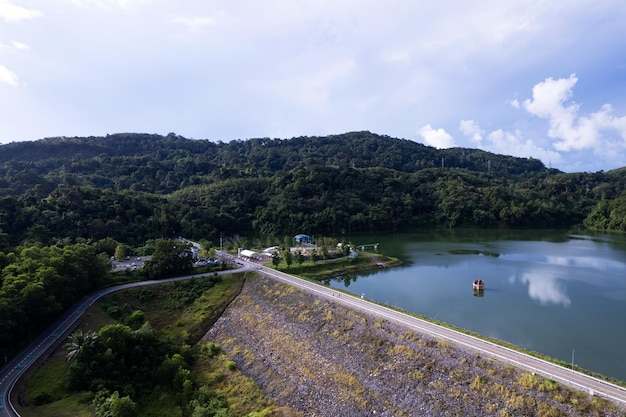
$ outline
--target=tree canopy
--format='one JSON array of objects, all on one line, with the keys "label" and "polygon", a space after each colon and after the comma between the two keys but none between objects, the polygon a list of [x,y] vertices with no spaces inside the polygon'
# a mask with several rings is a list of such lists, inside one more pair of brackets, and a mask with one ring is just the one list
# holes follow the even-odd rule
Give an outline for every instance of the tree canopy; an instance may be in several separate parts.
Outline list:
[{"label": "tree canopy", "polygon": [[[626,169],[607,172],[566,174],[546,167],[538,160],[499,155],[475,149],[455,148],[438,150],[412,141],[364,132],[352,132],[340,135],[283,139],[262,138],[232,141],[228,143],[186,139],[177,135],[121,134],[84,138],[50,138],[32,142],[19,142],[0,146],[0,226],[5,235],[0,235],[0,247],[30,241],[53,245],[60,239],[111,239],[133,245],[178,234],[191,238],[216,241],[223,236],[248,235],[290,235],[297,232],[330,234],[339,232],[388,231],[427,226],[528,227],[564,227],[585,224],[589,227],[620,230],[617,221],[606,221],[604,207],[626,191]],[[594,219],[585,221],[595,208]]]},{"label": "tree canopy", "polygon": [[23,342],[32,338],[42,329],[53,321],[58,314],[72,305],[84,295],[102,287],[105,281],[107,271],[111,268],[106,255],[96,253],[95,245],[77,244],[65,246],[46,246],[36,244],[18,247],[14,251],[7,253],[0,252],[0,353],[3,357],[14,352]]}]

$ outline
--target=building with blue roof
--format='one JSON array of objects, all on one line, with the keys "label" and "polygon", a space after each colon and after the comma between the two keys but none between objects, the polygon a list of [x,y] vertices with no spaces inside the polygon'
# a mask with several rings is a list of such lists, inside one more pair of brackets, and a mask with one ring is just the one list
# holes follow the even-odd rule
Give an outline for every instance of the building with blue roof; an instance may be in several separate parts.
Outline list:
[{"label": "building with blue roof", "polygon": [[301,244],[311,244],[313,243],[313,239],[311,236],[304,234],[299,234],[293,237],[295,238],[296,243]]}]

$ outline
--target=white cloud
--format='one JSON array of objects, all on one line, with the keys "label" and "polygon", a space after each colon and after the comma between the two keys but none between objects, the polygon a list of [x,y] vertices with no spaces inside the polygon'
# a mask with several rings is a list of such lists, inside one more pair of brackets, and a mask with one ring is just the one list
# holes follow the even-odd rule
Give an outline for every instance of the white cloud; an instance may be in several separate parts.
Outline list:
[{"label": "white cloud", "polygon": [[437,129],[433,129],[431,125],[427,124],[419,129],[418,133],[422,138],[424,143],[431,146],[438,148],[448,148],[457,146],[454,138],[443,129],[441,128]]},{"label": "white cloud", "polygon": [[562,160],[562,155],[557,152],[537,146],[531,139],[524,139],[520,131],[511,132],[499,129],[489,133],[482,149],[496,153],[521,157],[530,157],[542,160],[545,163],[560,163]]},{"label": "white cloud", "polygon": [[187,27],[192,31],[196,31],[204,27],[213,25],[217,22],[214,18],[208,17],[192,16],[194,17],[178,17],[173,19],[174,22],[181,24]]},{"label": "white cloud", "polygon": [[18,84],[18,79],[17,75],[4,66],[0,64],[0,82],[3,82],[13,86],[17,86]]},{"label": "white cloud", "polygon": [[95,6],[104,9],[110,8],[112,6],[118,6],[126,9],[131,7],[137,5],[151,1],[149,0],[72,0],[73,3],[78,6],[83,8],[91,6]]},{"label": "white cloud", "polygon": [[[558,140],[554,144],[555,149],[563,151],[606,148],[616,142],[626,144],[626,116],[617,117],[612,114],[612,106],[608,104],[603,105],[598,111],[589,115],[579,115],[580,105],[569,100],[573,97],[573,89],[579,79],[573,73],[568,79],[556,79],[548,78],[533,87],[532,99],[524,99],[524,108],[531,114],[549,121],[548,137]],[[615,137],[616,130],[618,138]]]},{"label": "white cloud", "polygon": [[464,135],[471,138],[471,139],[476,145],[480,145],[482,141],[484,132],[476,122],[472,120],[462,120],[460,123],[460,128]]},{"label": "white cloud", "polygon": [[516,99],[514,99],[506,102],[512,107],[516,109],[520,109],[521,106],[520,105],[519,101]]},{"label": "white cloud", "polygon": [[15,41],[12,41],[12,44],[13,48],[20,50],[26,50],[30,49],[29,46],[23,43]]},{"label": "white cloud", "polygon": [[[238,0],[223,2],[200,0],[0,0],[0,62],[4,65],[0,103],[0,140],[20,140],[59,134],[94,133],[122,131],[175,131],[185,136],[214,139],[332,134],[353,130],[368,130],[397,137],[412,137],[438,147],[469,146],[557,163],[559,142],[568,166],[583,170],[610,169],[626,165],[626,129],[623,66],[626,9],[619,0],[607,0],[594,9],[577,0],[566,7],[536,0],[467,2],[456,0],[443,3],[399,1],[388,4],[373,0],[262,1]],[[576,148],[569,141],[573,136],[581,146],[583,137],[599,144],[594,151]],[[35,118],[49,122],[26,126],[20,121]],[[564,80],[544,80],[546,74],[565,74]],[[10,84],[24,85],[27,79],[29,88],[5,88]],[[576,70],[581,82],[567,76]],[[579,88],[584,79],[595,85]],[[528,89],[537,83],[534,98]]]},{"label": "white cloud", "polygon": [[527,158],[530,157],[537,158],[545,162],[556,163],[562,162],[562,154],[539,146],[529,139],[524,139],[522,133],[518,131],[512,132],[499,129],[492,131],[485,136],[485,132],[474,120],[462,120],[460,123],[460,129],[465,136],[469,137],[478,148],[495,153]]},{"label": "white cloud", "polygon": [[25,50],[29,49],[29,46],[23,43],[15,41],[12,41],[10,45],[0,43],[0,49],[10,49]]},{"label": "white cloud", "polygon": [[22,20],[26,20],[41,16],[43,15],[39,10],[31,9],[26,8],[12,4],[10,0],[0,0],[0,18],[1,18],[7,21],[12,21],[17,22]]}]

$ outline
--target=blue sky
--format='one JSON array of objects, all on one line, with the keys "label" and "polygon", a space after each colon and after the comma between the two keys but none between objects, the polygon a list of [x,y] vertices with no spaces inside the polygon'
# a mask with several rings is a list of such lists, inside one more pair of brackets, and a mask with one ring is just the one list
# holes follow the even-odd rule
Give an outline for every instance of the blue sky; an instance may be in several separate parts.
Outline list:
[{"label": "blue sky", "polygon": [[626,4],[623,0],[586,1],[504,0],[465,1],[375,0],[0,0],[0,144],[56,136],[98,136],[120,132],[175,133],[190,138],[226,141],[256,137],[284,138],[333,134],[361,130],[408,139],[440,148],[459,146],[542,160],[546,165],[569,172],[608,170],[626,166]]}]

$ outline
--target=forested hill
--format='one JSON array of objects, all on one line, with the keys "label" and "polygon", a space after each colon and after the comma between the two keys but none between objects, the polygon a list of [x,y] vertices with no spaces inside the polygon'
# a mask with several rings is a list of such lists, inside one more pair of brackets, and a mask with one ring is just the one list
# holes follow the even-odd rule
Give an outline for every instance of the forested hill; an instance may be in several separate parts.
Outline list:
[{"label": "forested hill", "polygon": [[[397,139],[365,132],[355,132],[340,135],[323,137],[303,137],[288,139],[260,139],[236,140],[227,143],[185,139],[172,133],[167,136],[143,134],[117,134],[104,137],[76,138],[49,138],[38,141],[7,144],[0,147],[0,160],[4,183],[0,185],[2,194],[20,194],[41,183],[48,192],[58,184],[67,183],[118,189],[133,189],[159,193],[169,193],[189,184],[190,180],[204,182],[226,178],[258,176],[270,177],[279,171],[285,172],[304,164],[360,168],[386,168],[408,173],[413,173],[426,168],[459,168],[516,179],[546,170],[539,160],[498,155],[474,149],[455,148],[440,150],[407,140]],[[167,181],[155,181],[150,179],[165,175]]]},{"label": "forested hill", "polygon": [[504,156],[473,149],[456,148],[440,150],[410,141],[364,132],[353,132],[335,136],[237,140],[226,143],[186,139],[177,135],[119,134],[86,138],[50,138],[32,142],[20,142],[0,146],[0,226],[13,245],[25,239],[50,243],[56,239],[81,237],[96,239],[108,237],[131,243],[179,232],[191,237],[213,239],[221,235],[288,235],[298,232],[323,234],[397,230],[425,226],[537,227],[577,225],[586,220],[589,226],[606,229],[626,230],[618,212],[626,188],[624,171],[588,174],[566,174],[546,167],[536,159]]}]

